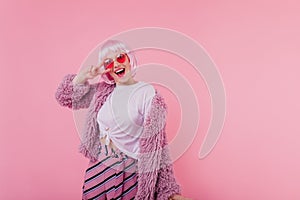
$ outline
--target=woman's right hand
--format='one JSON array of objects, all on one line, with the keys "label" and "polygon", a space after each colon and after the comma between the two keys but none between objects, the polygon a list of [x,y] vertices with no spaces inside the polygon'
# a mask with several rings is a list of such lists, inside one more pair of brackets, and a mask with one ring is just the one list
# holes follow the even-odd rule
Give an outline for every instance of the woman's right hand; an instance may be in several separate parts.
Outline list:
[{"label": "woman's right hand", "polygon": [[74,78],[72,82],[74,83],[72,84],[81,84],[85,82],[89,79],[92,79],[99,75],[101,75],[105,73],[107,73],[111,70],[110,68],[105,70],[104,69],[102,65],[95,66],[91,65],[93,66],[86,67],[81,69],[77,75]]}]

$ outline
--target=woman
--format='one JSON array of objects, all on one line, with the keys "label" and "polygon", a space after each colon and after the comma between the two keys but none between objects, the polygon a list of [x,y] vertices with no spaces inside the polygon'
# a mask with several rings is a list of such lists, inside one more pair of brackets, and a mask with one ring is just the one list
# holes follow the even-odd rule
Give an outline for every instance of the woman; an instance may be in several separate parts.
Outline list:
[{"label": "woman", "polygon": [[[108,40],[101,48],[99,55],[99,65],[84,68],[77,74],[70,74],[66,75],[56,91],[56,98],[59,103],[72,109],[78,109],[89,108],[79,152],[91,160],[85,174],[82,199],[107,199],[168,200],[187,199],[180,195],[180,188],[175,179],[171,162],[168,151],[165,130],[166,112],[166,105],[163,99],[153,86],[147,83],[135,80],[136,61],[133,54],[124,43],[116,40]],[[99,83],[91,84],[87,81],[96,77],[100,76],[105,80]]]}]

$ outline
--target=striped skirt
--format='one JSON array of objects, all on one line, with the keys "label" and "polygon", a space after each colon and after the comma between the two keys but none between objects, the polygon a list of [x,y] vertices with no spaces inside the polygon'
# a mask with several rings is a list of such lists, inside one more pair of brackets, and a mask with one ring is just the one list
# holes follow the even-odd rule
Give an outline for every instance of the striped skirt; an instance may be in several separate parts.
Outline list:
[{"label": "striped skirt", "polygon": [[137,160],[130,157],[125,154],[119,150],[116,150],[104,144],[97,162],[90,162],[85,174],[82,195],[82,199],[85,200],[89,199],[94,200],[109,200],[113,199],[118,200],[129,200],[134,199],[137,191]]}]

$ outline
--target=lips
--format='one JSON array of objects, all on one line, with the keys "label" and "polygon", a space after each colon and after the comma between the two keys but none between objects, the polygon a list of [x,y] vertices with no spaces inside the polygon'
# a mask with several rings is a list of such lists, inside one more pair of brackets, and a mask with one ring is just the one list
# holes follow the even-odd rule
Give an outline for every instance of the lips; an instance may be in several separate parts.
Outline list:
[{"label": "lips", "polygon": [[125,73],[125,68],[119,68],[114,71],[114,72],[118,77],[122,77]]}]

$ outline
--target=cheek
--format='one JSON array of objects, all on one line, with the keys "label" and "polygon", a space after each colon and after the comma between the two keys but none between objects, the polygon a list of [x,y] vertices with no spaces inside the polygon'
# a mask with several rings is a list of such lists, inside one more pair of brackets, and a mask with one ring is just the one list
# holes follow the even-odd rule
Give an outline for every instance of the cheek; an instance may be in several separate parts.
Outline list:
[{"label": "cheek", "polygon": [[125,67],[126,65],[127,70],[130,70],[131,68],[130,64],[127,60]]}]

